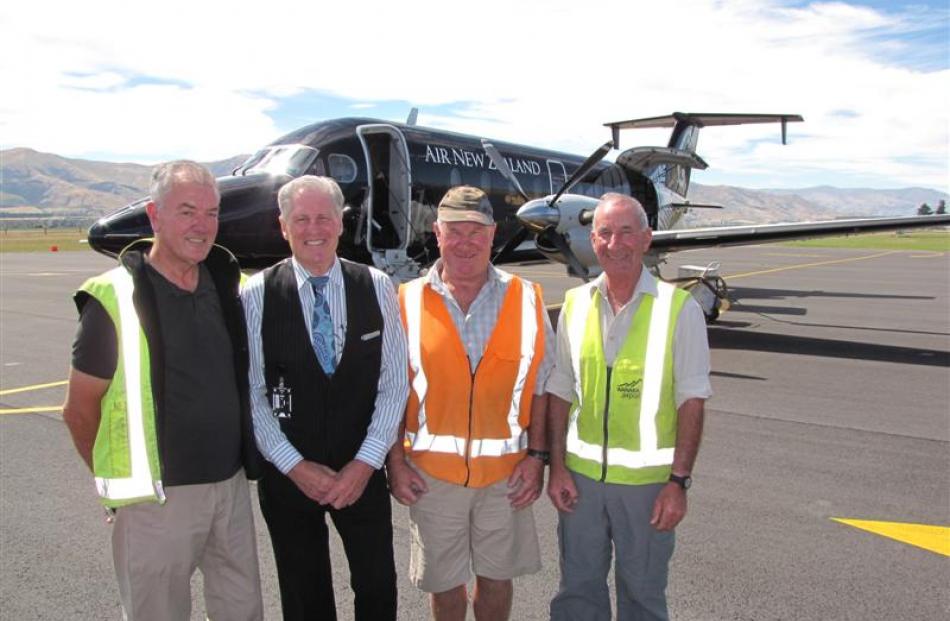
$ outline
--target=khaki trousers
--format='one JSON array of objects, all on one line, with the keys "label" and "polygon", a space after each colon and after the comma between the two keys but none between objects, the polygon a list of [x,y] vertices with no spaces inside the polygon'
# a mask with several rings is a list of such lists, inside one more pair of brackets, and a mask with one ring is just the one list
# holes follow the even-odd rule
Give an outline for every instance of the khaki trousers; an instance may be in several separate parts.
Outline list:
[{"label": "khaki trousers", "polygon": [[165,504],[143,503],[117,509],[112,539],[114,562],[125,619],[134,620],[188,621],[191,615],[191,599],[190,580],[195,570],[200,568],[204,579],[204,591],[207,615],[210,620],[261,620],[263,611],[255,535],[248,485],[242,470],[230,479],[218,483],[167,487]]}]

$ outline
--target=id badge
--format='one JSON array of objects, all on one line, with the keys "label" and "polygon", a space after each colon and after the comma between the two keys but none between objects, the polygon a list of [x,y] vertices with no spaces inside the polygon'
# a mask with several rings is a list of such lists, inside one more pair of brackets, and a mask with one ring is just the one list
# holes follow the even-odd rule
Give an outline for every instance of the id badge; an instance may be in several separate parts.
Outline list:
[{"label": "id badge", "polygon": [[280,419],[289,419],[292,415],[292,396],[291,389],[285,385],[284,377],[280,375],[278,386],[272,389],[271,399],[272,403],[272,412],[275,418]]}]

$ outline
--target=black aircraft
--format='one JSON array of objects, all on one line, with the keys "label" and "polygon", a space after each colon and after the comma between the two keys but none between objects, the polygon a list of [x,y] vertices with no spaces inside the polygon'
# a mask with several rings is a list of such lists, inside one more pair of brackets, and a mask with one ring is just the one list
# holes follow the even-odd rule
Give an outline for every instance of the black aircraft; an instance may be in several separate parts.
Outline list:
[{"label": "black aircraft", "polygon": [[[644,207],[655,233],[647,263],[655,266],[665,253],[686,248],[744,244],[871,231],[922,227],[950,223],[950,216],[926,216],[690,229],[674,229],[688,209],[721,207],[717,205],[690,203],[686,198],[692,169],[706,169],[707,163],[695,152],[699,131],[706,126],[780,122],[784,144],[787,123],[803,120],[797,115],[675,113],[667,116],[608,123],[613,137],[586,159],[574,155],[415,126],[415,109],[405,124],[360,118],[344,118],[315,123],[285,135],[252,155],[229,176],[219,178],[221,205],[218,243],[230,249],[245,267],[265,267],[289,255],[289,248],[278,228],[276,195],[282,184],[302,174],[328,175],[337,180],[345,196],[344,229],[338,252],[346,258],[374,265],[400,280],[412,278],[439,256],[432,228],[438,202],[448,188],[464,183],[482,188],[491,199],[497,223],[493,260],[498,263],[545,258],[565,263],[570,274],[585,278],[598,270],[589,239],[590,212],[603,192],[619,192],[636,197]],[[98,221],[89,231],[88,240],[94,249],[113,256],[134,239],[152,235],[142,199]],[[614,163],[602,160],[619,143],[620,129],[672,127],[667,147],[634,147],[621,152]]]}]

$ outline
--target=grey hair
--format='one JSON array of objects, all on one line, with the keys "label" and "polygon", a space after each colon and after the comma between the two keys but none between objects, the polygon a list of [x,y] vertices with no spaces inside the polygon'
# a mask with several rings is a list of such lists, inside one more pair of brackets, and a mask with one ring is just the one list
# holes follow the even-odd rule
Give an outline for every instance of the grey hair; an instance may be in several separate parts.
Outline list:
[{"label": "grey hair", "polygon": [[283,186],[278,193],[278,204],[281,217],[285,219],[289,217],[294,207],[293,202],[297,195],[307,190],[315,190],[330,198],[334,205],[338,216],[342,216],[344,205],[344,199],[341,189],[335,180],[330,177],[310,175],[304,175],[294,179]]},{"label": "grey hair", "polygon": [[149,184],[149,191],[150,197],[157,207],[161,208],[168,194],[176,182],[187,182],[196,183],[210,188],[214,190],[216,201],[220,201],[220,195],[215,177],[211,171],[203,165],[190,160],[176,160],[157,165],[152,171]]},{"label": "grey hair", "polygon": [[595,214],[603,206],[613,203],[622,203],[629,204],[634,210],[638,218],[642,230],[649,228],[649,221],[644,209],[639,201],[632,197],[624,194],[613,192],[608,192],[601,196],[595,210]]}]

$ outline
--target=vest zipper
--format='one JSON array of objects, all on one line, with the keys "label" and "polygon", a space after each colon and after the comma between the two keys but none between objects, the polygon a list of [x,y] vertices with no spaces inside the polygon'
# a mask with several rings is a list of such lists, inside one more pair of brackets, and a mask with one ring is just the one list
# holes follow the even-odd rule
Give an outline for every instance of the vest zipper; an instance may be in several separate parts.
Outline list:
[{"label": "vest zipper", "polygon": [[466,477],[463,486],[468,487],[471,473],[471,467],[470,463],[471,459],[472,428],[473,424],[473,413],[474,391],[475,379],[480,360],[479,362],[471,373],[470,394],[468,410],[468,433],[466,439],[466,453],[465,457]]},{"label": "vest zipper", "polygon": [[608,450],[608,427],[611,379],[612,367],[608,366],[606,377],[606,391],[604,411],[602,459],[602,471],[601,482],[606,481],[608,464],[607,460]]}]

